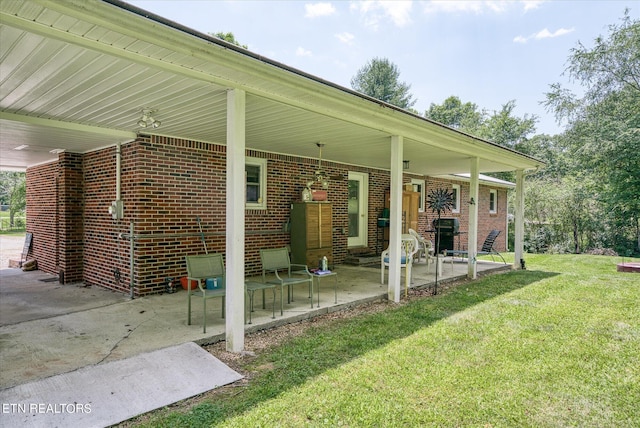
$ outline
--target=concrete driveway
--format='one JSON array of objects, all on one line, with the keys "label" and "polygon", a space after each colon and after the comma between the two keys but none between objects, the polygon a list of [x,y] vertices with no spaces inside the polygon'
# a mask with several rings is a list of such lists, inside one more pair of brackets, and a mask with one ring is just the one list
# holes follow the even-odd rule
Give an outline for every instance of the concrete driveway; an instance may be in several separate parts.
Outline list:
[{"label": "concrete driveway", "polygon": [[9,260],[20,260],[21,253],[23,249],[25,241],[25,234],[17,235],[8,235],[0,234],[0,269],[4,269],[9,267]]},{"label": "concrete driveway", "polygon": [[118,293],[95,287],[85,287],[84,284],[60,285],[55,276],[39,271],[24,272],[17,268],[0,269],[0,327],[18,324],[24,322],[49,318],[106,306],[127,301],[128,297],[122,293]]}]

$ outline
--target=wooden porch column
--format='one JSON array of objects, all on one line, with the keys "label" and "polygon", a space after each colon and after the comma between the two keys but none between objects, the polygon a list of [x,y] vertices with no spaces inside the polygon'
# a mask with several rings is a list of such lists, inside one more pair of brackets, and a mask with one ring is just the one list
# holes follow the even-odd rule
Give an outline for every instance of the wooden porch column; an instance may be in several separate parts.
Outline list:
[{"label": "wooden porch column", "polygon": [[246,96],[245,91],[235,89],[227,91],[227,125],[226,158],[226,250],[225,256],[226,278],[226,312],[225,316],[226,332],[226,350],[232,352],[241,352],[244,348],[244,285],[245,219],[245,134]]},{"label": "wooden porch column", "polygon": [[402,216],[402,184],[403,170],[402,166],[403,156],[403,137],[395,135],[391,137],[391,149],[390,200],[390,216],[389,239],[389,256],[388,299],[396,302],[400,302],[401,276],[401,268],[400,264],[401,250]]},{"label": "wooden porch column", "polygon": [[523,258],[524,226],[524,170],[516,170],[516,183],[515,206],[515,231],[514,254],[514,261],[513,268],[517,270],[521,268],[521,264],[520,262]]},{"label": "wooden porch column", "polygon": [[[468,241],[468,278],[473,279],[477,278],[477,263],[476,265],[477,251],[478,221],[479,169],[479,158],[474,158],[471,160],[470,171],[470,200],[461,203],[468,203],[469,207]],[[474,200],[474,203],[469,203]]]}]

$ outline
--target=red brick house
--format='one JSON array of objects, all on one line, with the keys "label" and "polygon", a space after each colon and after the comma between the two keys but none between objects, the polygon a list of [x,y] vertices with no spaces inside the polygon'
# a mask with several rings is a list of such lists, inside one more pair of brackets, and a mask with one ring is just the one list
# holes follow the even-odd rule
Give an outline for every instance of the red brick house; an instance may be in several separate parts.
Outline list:
[{"label": "red brick house", "polygon": [[[539,161],[344,88],[115,0],[101,1],[70,1],[41,4],[36,1],[2,2],[3,76],[0,104],[1,168],[27,171],[27,230],[33,233],[33,255],[42,271],[58,274],[62,283],[79,281],[141,295],[163,290],[165,278],[185,275],[184,255],[204,252],[200,226],[209,252],[224,252],[227,272],[227,307],[239,309],[227,318],[229,350],[243,349],[243,277],[259,272],[258,249],[288,245],[290,241],[288,226],[290,206],[319,167],[318,143],[323,143],[322,168],[327,175],[343,177],[329,183],[328,198],[333,204],[333,263],[342,263],[350,248],[365,246],[376,250],[377,223],[386,190],[391,192],[389,241],[392,260],[399,252],[401,195],[403,184],[413,183],[424,191],[440,187],[457,190],[459,212],[450,214],[460,219],[463,245],[473,251],[472,241],[480,245],[491,228],[504,231],[497,249],[504,250],[506,239],[506,193],[511,184],[483,178],[480,173],[516,170],[516,261],[522,257],[523,180],[525,172],[540,167]],[[358,230],[349,230],[349,185],[359,187],[364,221]],[[399,300],[400,267],[390,264],[389,298]],[[419,231],[428,230],[433,215],[426,210],[420,213]],[[469,263],[469,276],[475,276],[475,266]]]}]

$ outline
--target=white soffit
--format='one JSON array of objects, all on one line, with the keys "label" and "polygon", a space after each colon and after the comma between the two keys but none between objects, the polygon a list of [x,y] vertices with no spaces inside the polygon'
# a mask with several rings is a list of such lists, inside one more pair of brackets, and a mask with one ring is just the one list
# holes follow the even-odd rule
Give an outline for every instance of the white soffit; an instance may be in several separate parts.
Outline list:
[{"label": "white soffit", "polygon": [[[304,157],[317,157],[317,141],[327,144],[322,157],[338,162],[387,169],[390,161],[390,135],[404,135],[405,157],[411,160],[411,172],[425,174],[467,172],[471,157],[479,157],[482,172],[532,168],[540,164],[535,160],[459,133],[366,97],[245,51],[214,40],[172,23],[140,16],[138,9],[128,5],[86,0],[0,2],[0,58],[2,62],[0,112],[5,113],[0,124],[3,138],[1,166],[20,165],[24,167],[46,161],[49,147],[85,152],[114,144],[138,132],[223,144],[226,140],[226,90],[236,88],[247,91],[247,148]],[[163,123],[159,129],[142,129],[137,126],[143,107],[158,110],[154,117]],[[13,144],[24,144],[42,149],[8,152]],[[69,124],[68,129],[50,126],[35,119]]]}]

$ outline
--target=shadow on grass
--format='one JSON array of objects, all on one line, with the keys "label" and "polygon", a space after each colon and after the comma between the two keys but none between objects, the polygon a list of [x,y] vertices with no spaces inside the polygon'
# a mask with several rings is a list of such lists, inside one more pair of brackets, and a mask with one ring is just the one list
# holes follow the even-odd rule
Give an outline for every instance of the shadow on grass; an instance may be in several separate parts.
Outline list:
[{"label": "shadow on grass", "polygon": [[[254,367],[269,367],[269,369],[255,370],[259,373],[253,377],[249,385],[240,392],[234,391],[233,395],[216,396],[215,402],[208,402],[198,405],[185,414],[170,414],[159,423],[165,426],[211,426],[249,410],[261,402],[275,398],[280,394],[328,370],[339,366],[393,341],[410,335],[444,318],[495,297],[527,286],[559,274],[542,271],[515,271],[508,273],[488,276],[474,281],[465,282],[444,291],[439,295],[413,299],[406,304],[398,305],[391,304],[383,311],[335,321],[320,327],[311,327],[303,334],[259,356],[253,363]],[[159,426],[155,420],[153,426]]]}]

